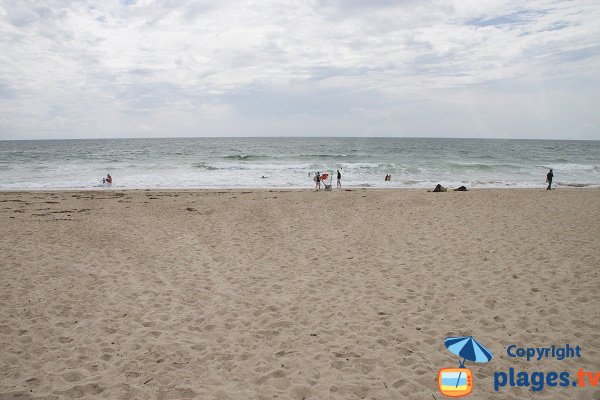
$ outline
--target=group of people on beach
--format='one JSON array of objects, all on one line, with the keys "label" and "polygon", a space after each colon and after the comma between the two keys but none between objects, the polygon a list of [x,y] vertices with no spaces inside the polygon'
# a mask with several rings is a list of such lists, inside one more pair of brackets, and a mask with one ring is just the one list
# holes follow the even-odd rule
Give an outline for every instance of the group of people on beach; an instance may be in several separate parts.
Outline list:
[{"label": "group of people on beach", "polygon": [[[317,191],[321,189],[321,183],[323,180],[323,176],[329,176],[329,174],[322,174],[318,171],[316,172],[315,173],[315,178],[314,176],[315,186]],[[341,183],[342,175],[339,169],[336,173],[337,177],[337,188],[341,188],[342,187]],[[386,182],[390,181],[391,183],[391,176],[390,174],[386,174],[385,179]],[[328,185],[324,182],[323,182],[325,186],[325,190],[330,190],[330,185]]]},{"label": "group of people on beach", "polygon": [[102,179],[102,184],[106,184],[111,185],[112,183],[112,178],[110,174],[107,174],[107,177]]},{"label": "group of people on beach", "polygon": [[[328,177],[329,173],[321,174],[318,170],[315,174],[314,180],[316,185],[316,189],[317,191],[321,189],[321,183],[324,178]],[[552,169],[550,169],[546,176],[546,181],[548,185],[546,190],[552,190],[551,186],[552,184],[554,174]],[[446,192],[447,188],[443,187],[441,184],[437,184],[433,191],[434,192]],[[341,174],[340,170],[337,170],[337,188],[341,188]],[[467,191],[466,186],[462,186],[453,190],[458,191]],[[386,173],[385,181],[391,181],[391,175]],[[331,190],[331,186],[324,182],[325,190]]]},{"label": "group of people on beach", "polygon": [[[318,171],[315,173],[314,182],[315,180],[316,189],[318,192],[321,188],[321,183],[322,181],[325,187],[325,190],[331,190],[331,185],[328,185],[325,181],[325,179],[330,175],[327,173],[320,174],[322,173]],[[340,170],[337,170],[337,188],[342,188],[341,181],[342,176]]]},{"label": "group of people on beach", "polygon": [[[324,182],[324,178],[328,177],[328,173],[321,174],[321,172],[317,171],[314,178],[315,183],[317,191],[321,189],[322,180],[326,190],[331,190],[331,186]],[[546,181],[548,185],[546,190],[552,190],[553,172],[551,168],[546,176]],[[112,185],[113,180],[110,174],[107,174],[106,178],[102,178],[102,184],[107,185]],[[440,183],[434,188],[433,192],[443,192],[448,191]],[[339,169],[337,171],[337,189],[342,187],[341,183],[342,175]],[[455,191],[467,191],[466,186],[461,186]],[[391,181],[391,175],[386,173],[385,181]],[[265,179],[265,176],[261,177]]]}]

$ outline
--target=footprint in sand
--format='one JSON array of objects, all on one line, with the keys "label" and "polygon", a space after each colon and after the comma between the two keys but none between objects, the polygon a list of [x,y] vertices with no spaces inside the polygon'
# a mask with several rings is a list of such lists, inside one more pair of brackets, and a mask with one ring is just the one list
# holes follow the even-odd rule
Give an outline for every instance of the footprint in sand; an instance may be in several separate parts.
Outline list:
[{"label": "footprint in sand", "polygon": [[77,371],[70,371],[62,374],[62,377],[65,381],[70,382],[77,382],[83,379],[83,374]]}]

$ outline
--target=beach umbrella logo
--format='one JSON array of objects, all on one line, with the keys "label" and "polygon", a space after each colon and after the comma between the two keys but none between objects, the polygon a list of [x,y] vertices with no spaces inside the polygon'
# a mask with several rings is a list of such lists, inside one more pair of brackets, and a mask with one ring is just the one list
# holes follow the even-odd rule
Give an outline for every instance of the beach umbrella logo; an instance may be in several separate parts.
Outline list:
[{"label": "beach umbrella logo", "polygon": [[493,354],[471,336],[465,337],[449,337],[445,339],[444,343],[447,349],[454,354],[462,358],[458,368],[447,368],[441,369],[438,373],[438,387],[442,395],[450,397],[460,397],[465,396],[471,393],[473,388],[473,375],[470,369],[466,368],[464,365],[467,360],[469,361],[483,363],[491,361]]}]

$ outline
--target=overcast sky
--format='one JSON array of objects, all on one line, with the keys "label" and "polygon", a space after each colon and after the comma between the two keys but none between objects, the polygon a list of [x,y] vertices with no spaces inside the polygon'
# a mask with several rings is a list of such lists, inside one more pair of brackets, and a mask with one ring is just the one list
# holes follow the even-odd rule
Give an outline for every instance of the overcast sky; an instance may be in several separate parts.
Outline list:
[{"label": "overcast sky", "polygon": [[401,136],[600,139],[600,2],[596,0],[550,1],[415,0],[189,1],[184,0],[56,1],[0,0],[0,139],[201,136]]}]

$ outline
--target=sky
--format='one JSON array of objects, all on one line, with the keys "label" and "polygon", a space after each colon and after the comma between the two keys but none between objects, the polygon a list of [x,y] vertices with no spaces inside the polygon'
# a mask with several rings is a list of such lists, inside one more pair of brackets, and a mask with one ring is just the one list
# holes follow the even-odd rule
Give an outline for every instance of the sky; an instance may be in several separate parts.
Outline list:
[{"label": "sky", "polygon": [[600,2],[596,0],[549,1],[531,0],[380,0],[190,1],[184,0],[58,1],[0,0],[0,139],[225,136],[384,136],[572,139],[600,139]]}]

